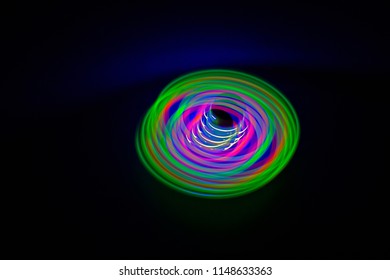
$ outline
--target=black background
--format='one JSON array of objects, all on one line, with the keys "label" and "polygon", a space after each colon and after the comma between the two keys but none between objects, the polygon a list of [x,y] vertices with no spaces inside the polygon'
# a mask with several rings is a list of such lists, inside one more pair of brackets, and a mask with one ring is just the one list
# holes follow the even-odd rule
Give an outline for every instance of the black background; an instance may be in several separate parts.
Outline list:
[{"label": "black background", "polygon": [[[252,3],[238,2],[165,4],[133,2],[96,6],[38,5],[2,9],[3,70],[1,87],[2,135],[1,231],[2,239],[0,257],[4,259],[328,259],[386,259],[390,258],[389,237],[388,185],[385,150],[388,143],[387,105],[385,98],[388,94],[388,28],[384,6],[374,2],[363,4],[345,2],[304,5],[257,1]],[[135,130],[143,115],[165,85],[178,76],[192,71],[208,68],[228,68],[258,75],[277,87],[289,98],[296,109],[301,123],[301,140],[296,154],[285,170],[267,186],[252,194],[228,200],[207,200],[182,195],[160,184],[143,167],[137,157],[134,144]],[[250,52],[241,60],[214,61],[212,56],[181,56],[174,60],[153,60],[157,67],[153,71],[139,68],[142,63],[137,57],[151,57],[157,52],[179,53],[181,49],[204,39],[203,50],[208,51],[207,39],[227,37],[225,46],[219,46],[219,52],[242,43],[228,36],[234,32],[253,39]],[[123,46],[129,49],[130,57],[127,68],[113,62],[108,72],[98,72],[98,61],[112,59]],[[181,41],[162,45],[161,40],[174,29]],[[264,63],[256,56],[264,41],[269,51],[264,56],[273,58]],[[297,49],[304,55],[295,57]]]}]

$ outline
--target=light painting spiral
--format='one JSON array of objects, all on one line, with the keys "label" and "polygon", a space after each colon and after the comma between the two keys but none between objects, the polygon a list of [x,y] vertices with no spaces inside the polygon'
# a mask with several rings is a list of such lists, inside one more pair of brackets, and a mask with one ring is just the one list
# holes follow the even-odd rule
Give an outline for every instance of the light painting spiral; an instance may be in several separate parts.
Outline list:
[{"label": "light painting spiral", "polygon": [[282,171],[294,154],[299,140],[300,128],[296,112],[290,103],[277,89],[260,79],[244,73],[227,70],[206,70],[185,75],[171,82],[161,93],[158,98],[146,114],[136,133],[136,145],[138,154],[142,162],[155,177],[167,185],[179,191],[192,195],[211,198],[227,198],[246,194],[262,187]]}]

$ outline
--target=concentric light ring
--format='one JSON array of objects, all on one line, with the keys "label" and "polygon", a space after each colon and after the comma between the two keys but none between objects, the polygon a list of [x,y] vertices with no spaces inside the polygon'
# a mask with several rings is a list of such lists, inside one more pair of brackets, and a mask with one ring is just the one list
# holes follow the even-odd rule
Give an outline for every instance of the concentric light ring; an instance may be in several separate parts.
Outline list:
[{"label": "concentric light ring", "polygon": [[170,187],[187,194],[210,198],[227,198],[246,194],[262,187],[280,173],[290,160],[296,150],[299,139],[300,129],[297,114],[289,101],[275,88],[257,77],[240,72],[228,70],[206,70],[188,74],[175,80],[165,87],[155,102],[146,114],[136,133],[136,148],[141,161],[155,177]]}]

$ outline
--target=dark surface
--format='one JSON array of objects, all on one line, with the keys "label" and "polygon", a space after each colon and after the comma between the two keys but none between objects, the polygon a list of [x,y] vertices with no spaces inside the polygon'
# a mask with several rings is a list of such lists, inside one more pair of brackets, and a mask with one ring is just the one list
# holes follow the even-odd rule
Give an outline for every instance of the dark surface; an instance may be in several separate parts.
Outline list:
[{"label": "dark surface", "polygon": [[[3,166],[1,228],[3,244],[0,253],[2,259],[336,259],[390,259],[388,195],[386,148],[388,141],[387,105],[384,98],[388,93],[387,57],[388,41],[383,8],[371,3],[369,7],[345,4],[310,6],[264,5],[201,5],[144,7],[123,3],[106,7],[34,6],[32,11],[9,10],[5,18],[5,71],[1,83],[3,121],[1,138]],[[207,200],[182,195],[158,183],[139,162],[134,145],[135,130],[142,117],[164,86],[182,74],[206,68],[227,68],[247,72],[263,78],[283,92],[296,108],[301,124],[301,139],[295,156],[283,172],[264,188],[247,196],[226,200]],[[236,34],[253,39],[248,52],[237,40],[228,40]],[[165,39],[173,30],[180,39],[167,43]],[[117,54],[128,47],[127,61]],[[224,42],[220,45],[214,42],[211,33]],[[153,66],[145,66],[148,56],[153,58]],[[227,51],[234,45],[243,52]],[[227,56],[217,56],[225,51]]]}]

